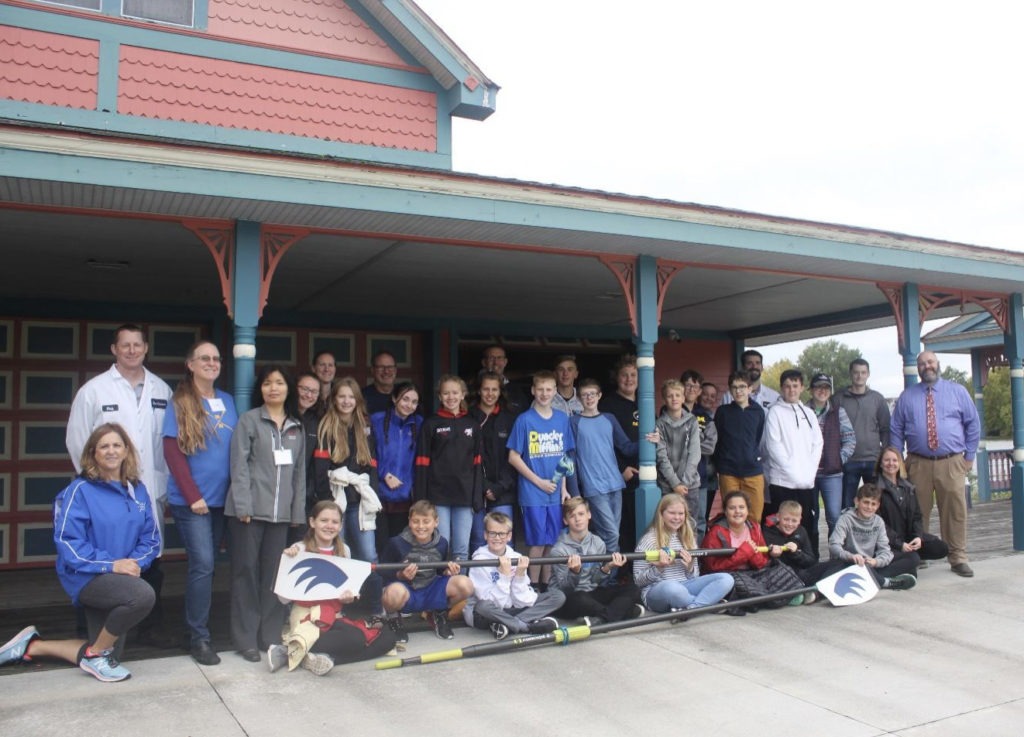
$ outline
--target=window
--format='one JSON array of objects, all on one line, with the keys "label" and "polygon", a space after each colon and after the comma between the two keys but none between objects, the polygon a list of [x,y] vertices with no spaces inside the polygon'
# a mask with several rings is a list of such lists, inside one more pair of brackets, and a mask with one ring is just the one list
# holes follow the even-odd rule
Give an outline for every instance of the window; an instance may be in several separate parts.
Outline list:
[{"label": "window", "polygon": [[126,17],[168,23],[190,27],[194,25],[193,16],[193,0],[122,0],[122,14]]}]

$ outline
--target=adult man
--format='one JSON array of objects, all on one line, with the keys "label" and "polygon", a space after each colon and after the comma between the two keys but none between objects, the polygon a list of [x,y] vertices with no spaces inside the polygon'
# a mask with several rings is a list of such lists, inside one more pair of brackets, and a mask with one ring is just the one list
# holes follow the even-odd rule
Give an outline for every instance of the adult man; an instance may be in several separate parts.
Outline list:
[{"label": "adult man", "polygon": [[[749,372],[740,370],[732,373],[728,379],[729,392],[735,397],[734,401],[721,405],[715,413],[715,422],[718,438],[714,459],[719,476],[719,489],[722,497],[729,491],[740,490],[745,492],[749,500],[750,518],[760,523],[764,506],[764,479],[760,453],[760,449],[765,427],[765,410],[759,405],[748,400],[748,394],[751,381]],[[721,508],[721,497],[717,497],[708,517],[713,518]]]},{"label": "adult man", "polygon": [[[750,377],[750,388],[748,401],[759,405],[766,410],[781,398],[779,393],[761,383],[761,376],[763,369],[763,357],[761,353],[752,349],[747,349],[742,355],[741,359],[742,369],[747,372]],[[727,391],[722,400],[723,405],[734,401],[731,392]]]},{"label": "adult man", "polygon": [[311,367],[320,382],[320,401],[326,405],[329,399],[331,386],[336,374],[336,364],[335,357],[329,351],[321,351],[315,355]]},{"label": "adult man", "polygon": [[503,387],[508,409],[513,415],[517,415],[529,408],[532,400],[527,395],[525,390],[517,384],[511,383],[505,374],[508,363],[506,351],[502,346],[495,344],[484,349],[481,360],[482,370],[496,373],[502,377]]},{"label": "adult man", "polygon": [[556,393],[552,403],[552,407],[571,416],[582,413],[583,407],[581,400],[577,396],[575,385],[579,372],[575,357],[571,355],[564,355],[556,358],[554,373],[556,377]]},{"label": "adult man", "polygon": [[699,400],[701,406],[713,415],[719,406],[718,401],[718,387],[712,382],[706,381],[701,384],[701,388]]},{"label": "adult man", "polygon": [[818,556],[817,541],[818,510],[815,482],[823,445],[823,435],[814,411],[803,404],[799,398],[804,386],[802,373],[796,369],[788,369],[780,376],[781,400],[770,407],[767,413],[765,431],[765,473],[771,500],[766,507],[766,515],[775,513],[784,500],[795,500],[802,506],[801,524],[810,536],[814,555]]},{"label": "adult man", "polygon": [[368,415],[384,411],[391,405],[391,395],[397,375],[397,363],[395,357],[386,350],[380,350],[372,357],[371,368],[373,379],[371,383],[364,388],[363,393]]},{"label": "adult man", "polygon": [[[160,534],[163,540],[163,521],[166,504],[168,471],[163,454],[162,435],[165,412],[172,395],[169,385],[143,366],[149,348],[142,328],[134,324],[124,324],[115,329],[111,349],[116,360],[109,370],[93,378],[82,386],[73,400],[66,432],[66,446],[77,473],[81,471],[81,455],[89,436],[96,427],[107,422],[120,424],[130,436],[138,451],[140,476],[154,503],[154,511]],[[155,630],[163,617],[160,602],[163,575],[157,558],[143,575],[156,592],[156,604],[148,617],[139,626],[139,640],[161,647],[172,647],[178,643]]]},{"label": "adult man", "polygon": [[980,437],[980,419],[970,394],[960,384],[940,378],[941,368],[936,353],[924,350],[917,356],[917,369],[921,382],[904,390],[897,401],[891,419],[889,445],[901,451],[906,444],[908,455],[906,465],[909,480],[915,486],[922,515],[925,533],[929,531],[929,521],[934,499],[938,506],[941,536],[950,548],[948,558],[952,572],[964,577],[973,577],[966,550],[967,536],[967,509],[964,491],[966,474],[973,464]]},{"label": "adult man", "polygon": [[870,373],[869,362],[859,356],[849,364],[850,385],[836,396],[833,402],[844,409],[853,426],[856,439],[856,447],[852,456],[843,466],[842,508],[852,506],[855,493],[862,480],[866,483],[874,483],[876,479],[875,467],[881,450],[889,445],[890,415],[887,401],[879,392],[869,389],[867,384]]}]

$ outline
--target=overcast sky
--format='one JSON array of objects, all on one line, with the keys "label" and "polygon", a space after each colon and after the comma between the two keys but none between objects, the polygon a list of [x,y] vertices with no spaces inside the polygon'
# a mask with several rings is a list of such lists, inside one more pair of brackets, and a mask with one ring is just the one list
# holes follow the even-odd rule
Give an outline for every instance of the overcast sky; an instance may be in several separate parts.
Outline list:
[{"label": "overcast sky", "polygon": [[[486,121],[454,121],[454,168],[459,171],[662,198],[886,230],[993,247],[1024,250],[1024,120],[1020,78],[1024,55],[1014,3],[886,2],[731,2],[563,0],[416,0],[500,88],[496,112]],[[842,337],[843,342],[861,347],[872,364],[874,385],[889,395],[902,386],[894,329]],[[802,344],[763,350],[767,361],[798,355]],[[944,355],[944,362],[969,369],[969,360]]]}]

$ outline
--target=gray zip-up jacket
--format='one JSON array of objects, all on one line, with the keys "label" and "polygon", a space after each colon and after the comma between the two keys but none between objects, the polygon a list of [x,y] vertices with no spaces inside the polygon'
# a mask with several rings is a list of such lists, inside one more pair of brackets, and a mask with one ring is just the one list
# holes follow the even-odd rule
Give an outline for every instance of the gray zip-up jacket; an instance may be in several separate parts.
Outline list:
[{"label": "gray zip-up jacket", "polygon": [[670,493],[680,483],[693,490],[700,488],[700,479],[698,468],[701,458],[701,434],[696,417],[685,410],[679,419],[673,419],[666,413],[657,419],[656,424],[661,439],[656,448],[657,483],[663,493]]},{"label": "gray zip-up jacket", "polygon": [[[305,522],[306,471],[305,434],[299,421],[290,417],[286,419],[283,430],[278,428],[263,406],[245,412],[240,418],[232,435],[231,450],[231,483],[225,503],[225,515],[236,517],[248,517],[267,522],[301,524]],[[276,450],[290,450],[291,464],[279,463],[274,455]]]},{"label": "gray zip-up jacket", "polygon": [[888,446],[890,431],[890,412],[886,400],[879,392],[868,389],[865,394],[855,394],[847,387],[832,399],[833,405],[837,404],[845,410],[853,427],[856,438],[856,445],[853,455],[847,460],[851,462],[876,461],[880,455],[882,449]]},{"label": "gray zip-up jacket", "polygon": [[[553,564],[550,583],[568,594],[574,591],[589,592],[597,589],[608,575],[601,571],[602,562],[583,563],[579,573],[570,572],[567,564]],[[564,530],[549,553],[553,557],[568,557],[572,555],[605,555],[607,551],[604,542],[596,535],[588,531],[582,541],[577,541],[572,538],[568,530]]]}]

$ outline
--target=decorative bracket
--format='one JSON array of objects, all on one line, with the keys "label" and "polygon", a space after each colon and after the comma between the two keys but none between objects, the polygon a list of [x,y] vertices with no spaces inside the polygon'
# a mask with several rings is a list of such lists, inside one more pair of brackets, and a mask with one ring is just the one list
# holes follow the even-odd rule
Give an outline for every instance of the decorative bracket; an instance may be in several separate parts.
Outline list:
[{"label": "decorative bracket", "polygon": [[258,317],[262,317],[263,310],[267,303],[270,286],[274,272],[287,251],[299,241],[309,234],[309,230],[279,226],[263,226],[261,230],[260,285]]},{"label": "decorative bracket", "polygon": [[[1009,329],[1010,306],[1008,295],[983,292],[978,293],[959,290],[953,290],[919,286],[918,312],[920,323],[924,323],[932,312],[940,307],[952,304],[975,304],[989,313],[1005,334]],[[896,322],[899,344],[904,345],[903,296],[902,283],[880,283],[875,284],[884,294],[892,309]]]},{"label": "decorative bracket", "polygon": [[229,221],[199,221],[187,220],[182,221],[182,225],[194,233],[207,248],[214,260],[217,269],[222,291],[223,300],[229,318],[233,318],[233,292],[232,288],[234,253],[234,223]]},{"label": "decorative bracket", "polygon": [[[618,281],[626,300],[631,327],[634,335],[639,335],[635,289],[636,283],[637,258],[614,255],[602,255],[597,258],[611,271]],[[660,325],[664,298],[671,282],[677,274],[684,269],[685,265],[658,259],[656,279],[657,291],[657,308],[656,319]]]}]

